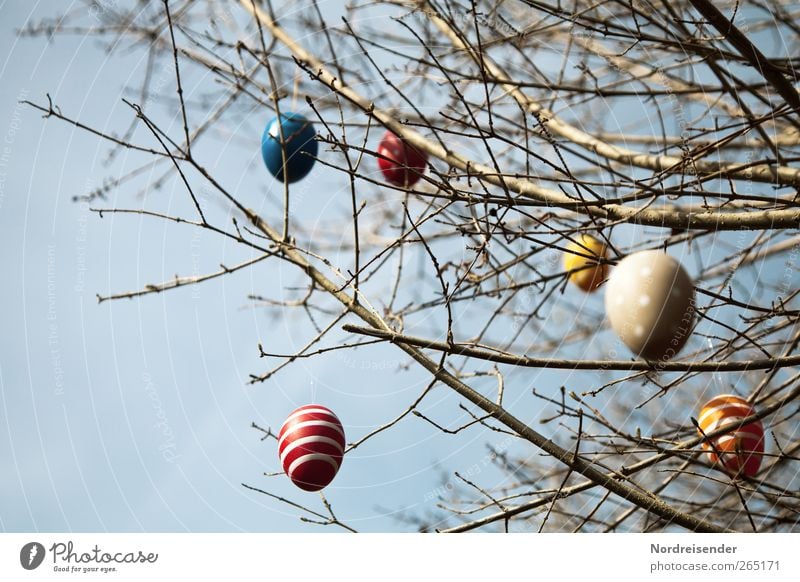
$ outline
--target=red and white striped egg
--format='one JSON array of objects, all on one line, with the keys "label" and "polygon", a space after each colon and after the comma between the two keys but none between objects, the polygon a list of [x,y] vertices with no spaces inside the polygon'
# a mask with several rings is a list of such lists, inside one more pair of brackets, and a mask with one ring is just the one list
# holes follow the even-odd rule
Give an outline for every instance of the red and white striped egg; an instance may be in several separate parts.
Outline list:
[{"label": "red and white striped egg", "polygon": [[[703,444],[703,448],[708,451],[707,456],[712,464],[719,464],[732,476],[744,475],[748,477],[754,477],[759,469],[764,448],[764,431],[760,420],[741,426],[733,431],[711,439],[711,443],[706,440]],[[755,413],[753,407],[744,399],[735,395],[723,394],[714,397],[702,407],[698,421],[699,427],[706,435],[725,426],[740,422],[745,418]],[[720,453],[721,460],[716,452]]]},{"label": "red and white striped egg", "polygon": [[296,409],[287,417],[278,434],[280,460],[284,471],[296,486],[306,491],[318,491],[324,488],[333,480],[339,469],[342,462],[345,444],[344,430],[338,417],[328,408],[313,403]]}]

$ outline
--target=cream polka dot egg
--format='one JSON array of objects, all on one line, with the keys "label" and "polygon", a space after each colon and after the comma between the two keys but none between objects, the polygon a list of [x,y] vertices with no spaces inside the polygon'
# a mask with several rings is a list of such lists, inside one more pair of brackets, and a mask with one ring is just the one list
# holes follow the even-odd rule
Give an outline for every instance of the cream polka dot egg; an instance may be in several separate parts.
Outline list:
[{"label": "cream polka dot egg", "polygon": [[605,302],[606,312],[613,330],[627,347],[637,356],[650,360],[666,360],[676,355],[688,340],[694,320],[694,289],[692,280],[677,260],[660,250],[639,251],[626,257],[612,270],[606,289]]}]

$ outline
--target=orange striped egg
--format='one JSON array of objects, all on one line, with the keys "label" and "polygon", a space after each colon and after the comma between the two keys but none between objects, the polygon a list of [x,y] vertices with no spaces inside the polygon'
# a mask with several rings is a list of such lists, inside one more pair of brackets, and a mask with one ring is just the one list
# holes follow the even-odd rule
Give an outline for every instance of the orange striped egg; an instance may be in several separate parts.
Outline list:
[{"label": "orange striped egg", "polygon": [[[764,434],[761,422],[757,421],[741,426],[733,431],[704,442],[702,447],[708,451],[707,456],[712,464],[720,463],[729,474],[736,476],[742,474],[748,477],[754,477],[759,469],[764,448]],[[722,427],[737,423],[756,412],[745,399],[735,395],[723,394],[714,397],[702,407],[698,423],[703,433],[708,434]]]},{"label": "orange striped egg", "polygon": [[296,486],[307,491],[318,491],[327,486],[337,474],[343,458],[345,439],[343,427],[337,416],[329,409],[321,405],[311,404],[299,408],[292,412],[281,427],[278,438],[280,460],[284,471]]}]

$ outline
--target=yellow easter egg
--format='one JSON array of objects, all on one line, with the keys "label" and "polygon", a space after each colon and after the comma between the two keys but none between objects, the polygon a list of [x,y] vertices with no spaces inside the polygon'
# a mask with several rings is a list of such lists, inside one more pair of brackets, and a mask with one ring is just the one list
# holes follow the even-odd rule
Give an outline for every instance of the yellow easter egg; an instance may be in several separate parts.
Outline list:
[{"label": "yellow easter egg", "polygon": [[607,247],[604,243],[589,235],[583,234],[569,244],[563,258],[563,266],[566,271],[574,271],[568,276],[571,282],[586,292],[593,292],[602,284],[607,275],[607,264],[597,263],[598,259],[605,259],[607,255]]}]

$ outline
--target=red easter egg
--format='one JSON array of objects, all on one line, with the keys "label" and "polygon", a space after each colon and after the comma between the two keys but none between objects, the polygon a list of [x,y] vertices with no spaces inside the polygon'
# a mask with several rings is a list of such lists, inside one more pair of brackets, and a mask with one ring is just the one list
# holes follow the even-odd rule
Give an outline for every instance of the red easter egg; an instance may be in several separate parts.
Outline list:
[{"label": "red easter egg", "polygon": [[[751,478],[757,474],[765,448],[763,427],[759,420],[742,426],[733,431],[704,442],[703,446],[708,452],[707,457],[713,465],[719,463],[732,476],[744,475]],[[745,399],[735,395],[723,394],[713,398],[702,407],[698,423],[701,430],[706,434],[728,425],[737,423],[756,412]]]},{"label": "red easter egg", "polygon": [[378,156],[378,165],[386,180],[393,184],[404,187],[410,187],[418,181],[427,166],[428,155],[408,144],[394,133],[387,131],[382,138],[377,149]]},{"label": "red easter egg", "polygon": [[337,474],[342,461],[345,444],[344,430],[337,416],[329,409],[321,405],[311,404],[299,408],[292,412],[283,424],[278,434],[280,460],[284,471],[296,486],[307,491],[318,491],[327,486]]}]

